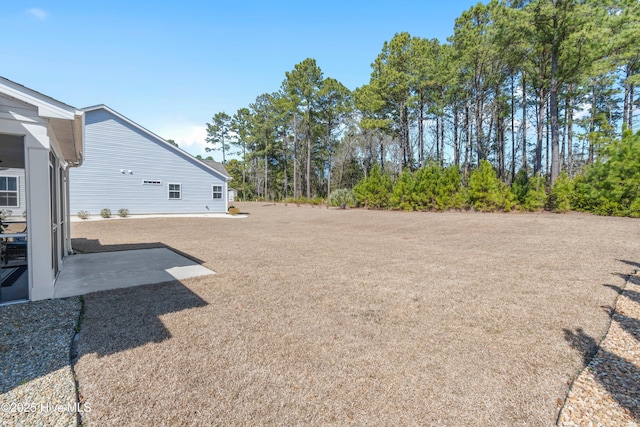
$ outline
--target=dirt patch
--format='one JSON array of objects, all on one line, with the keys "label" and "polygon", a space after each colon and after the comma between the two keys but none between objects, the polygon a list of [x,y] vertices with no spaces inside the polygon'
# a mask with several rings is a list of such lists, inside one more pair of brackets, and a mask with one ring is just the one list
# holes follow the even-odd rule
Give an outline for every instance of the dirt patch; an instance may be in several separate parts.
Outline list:
[{"label": "dirt patch", "polygon": [[584,365],[584,353],[568,342],[566,330],[578,330],[598,343],[608,328],[610,308],[633,263],[640,262],[640,243],[637,220],[573,214],[404,213],[236,203],[249,216],[237,222],[203,218],[165,218],[72,224],[72,238],[83,252],[162,245],[201,260],[218,275],[158,285],[93,294],[85,298],[86,314],[79,342],[76,369],[83,397],[92,409],[82,417],[86,425],[224,424],[340,424],[505,425],[553,425],[570,382]]}]

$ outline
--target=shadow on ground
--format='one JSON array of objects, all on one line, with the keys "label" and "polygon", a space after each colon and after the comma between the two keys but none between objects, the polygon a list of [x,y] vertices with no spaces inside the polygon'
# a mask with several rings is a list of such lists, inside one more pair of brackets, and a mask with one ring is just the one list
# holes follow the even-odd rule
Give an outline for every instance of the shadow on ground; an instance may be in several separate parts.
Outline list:
[{"label": "shadow on ground", "polygon": [[626,260],[617,260],[623,262],[627,264],[637,268],[640,269],[640,263],[632,261]]},{"label": "shadow on ground", "polygon": [[[581,327],[574,330],[564,329],[565,338],[573,348],[577,349],[582,354],[584,367],[589,367],[598,383],[607,390],[608,394],[636,421],[640,421],[640,375],[640,367],[624,358],[600,347],[594,338],[586,334]],[[613,321],[635,339],[635,345],[640,346],[640,319],[628,316],[624,313],[610,307],[602,307],[610,313],[612,323]],[[613,289],[630,300],[635,304],[640,304],[640,293],[630,289],[625,289],[614,285],[606,284],[602,286]],[[633,275],[615,274],[630,283],[636,285],[640,285],[640,277]],[[640,267],[640,264],[630,261],[620,260],[632,266]]]},{"label": "shadow on ground", "polygon": [[577,328],[575,332],[564,328],[565,338],[573,347],[582,352],[585,366],[590,366],[596,380],[608,391],[609,395],[637,421],[640,421],[640,408],[637,403],[638,396],[640,396],[640,384],[637,380],[640,376],[640,369],[634,364],[608,351],[600,349],[598,353],[598,357],[594,359],[594,350],[597,346],[595,339],[585,334],[581,328]]},{"label": "shadow on ground", "polygon": [[159,317],[166,314],[207,306],[206,302],[178,281],[140,286],[88,294],[84,298],[85,305],[82,326],[74,356],[78,358],[86,354],[95,353],[100,357],[142,346],[148,343],[159,343],[172,337]]}]

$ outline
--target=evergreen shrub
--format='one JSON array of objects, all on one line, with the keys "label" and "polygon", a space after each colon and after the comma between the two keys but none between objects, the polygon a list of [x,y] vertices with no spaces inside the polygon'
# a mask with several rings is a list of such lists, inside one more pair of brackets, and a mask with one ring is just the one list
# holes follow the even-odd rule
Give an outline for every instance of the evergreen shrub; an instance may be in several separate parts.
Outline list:
[{"label": "evergreen shrub", "polygon": [[491,164],[486,160],[481,160],[480,167],[472,171],[469,179],[468,198],[469,204],[472,209],[485,212],[489,212],[502,210],[509,211],[515,206],[515,198],[510,189],[503,183],[498,178]]},{"label": "evergreen shrub", "polygon": [[574,197],[575,188],[574,181],[563,171],[557,179],[551,190],[549,198],[549,206],[556,212],[566,212],[572,210],[572,200]]},{"label": "evergreen shrub", "polygon": [[380,209],[389,207],[389,202],[392,189],[392,182],[390,177],[382,172],[379,166],[375,165],[372,169],[367,177],[359,182],[353,189],[358,205],[371,209]]}]

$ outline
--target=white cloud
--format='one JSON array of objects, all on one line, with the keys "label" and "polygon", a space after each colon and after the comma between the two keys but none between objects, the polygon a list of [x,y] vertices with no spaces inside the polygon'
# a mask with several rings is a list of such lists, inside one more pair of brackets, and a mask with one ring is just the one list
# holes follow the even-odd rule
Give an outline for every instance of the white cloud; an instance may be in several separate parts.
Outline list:
[{"label": "white cloud", "polygon": [[40,21],[45,21],[48,17],[48,12],[43,9],[37,8],[31,8],[26,11],[26,12],[34,18]]},{"label": "white cloud", "polygon": [[206,143],[207,130],[205,125],[185,124],[179,124],[159,129],[157,133],[160,136],[166,139],[173,139],[181,149],[195,156],[199,154],[205,157],[213,154],[215,159],[215,153],[207,153],[205,148],[210,145]]}]

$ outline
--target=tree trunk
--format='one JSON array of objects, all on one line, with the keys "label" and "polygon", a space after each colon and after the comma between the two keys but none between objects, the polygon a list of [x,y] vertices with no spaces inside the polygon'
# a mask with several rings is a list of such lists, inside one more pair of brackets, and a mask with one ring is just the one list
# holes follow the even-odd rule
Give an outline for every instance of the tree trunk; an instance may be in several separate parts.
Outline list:
[{"label": "tree trunk", "polygon": [[630,100],[630,85],[629,79],[631,76],[631,67],[628,63],[625,68],[625,88],[623,110],[623,127],[628,126],[629,120],[628,119],[632,112],[632,108],[630,108],[630,105],[633,105],[632,99]]},{"label": "tree trunk", "polygon": [[459,112],[457,103],[455,103],[453,109],[453,120],[454,118],[453,127],[454,127],[453,132],[453,137],[454,159],[454,165],[459,169],[460,163],[460,149],[458,135],[459,130],[458,127],[458,119]]},{"label": "tree trunk", "polygon": [[298,183],[298,170],[297,165],[298,161],[297,157],[298,153],[297,152],[298,143],[297,120],[297,112],[294,112],[293,117],[293,126],[294,138],[293,145],[294,143],[293,152],[293,198],[299,198]]},{"label": "tree trunk", "polygon": [[542,151],[544,135],[545,108],[546,104],[545,95],[545,90],[541,87],[538,94],[539,100],[538,106],[537,123],[537,136],[535,156],[534,167],[533,171],[534,175],[540,173],[542,169]]},{"label": "tree trunk", "polygon": [[[573,141],[572,143],[573,135],[573,99],[572,95],[568,97],[567,112],[567,158],[568,172],[569,176],[573,176]],[[573,85],[571,85],[569,90],[573,93]]]},{"label": "tree trunk", "polygon": [[436,126],[435,133],[435,142],[436,160],[439,164],[440,158],[440,146],[439,142],[440,128],[439,130],[440,123],[438,114],[436,114],[435,117]]},{"label": "tree trunk", "polygon": [[527,104],[526,77],[526,73],[523,69],[522,74],[522,103],[523,101],[522,110],[522,160],[522,167],[526,173],[527,167]]},{"label": "tree trunk", "polygon": [[[558,23],[558,19],[556,14],[554,14],[553,21],[553,27],[554,33],[551,52],[550,106],[551,144],[551,176],[550,185],[553,186],[560,172],[559,144],[558,101],[557,97],[558,93],[558,83],[557,79],[559,50]],[[557,0],[553,0],[554,8],[557,8]]]},{"label": "tree trunk", "polygon": [[560,150],[560,154],[561,168],[566,166],[565,162],[566,156],[566,150],[567,128],[567,116],[568,96],[565,96],[565,102],[564,119],[562,132],[561,137]]},{"label": "tree trunk", "polygon": [[412,160],[412,156],[411,149],[409,141],[408,120],[408,111],[406,105],[401,105],[400,112],[400,119],[401,125],[400,134],[400,142],[402,149],[402,159],[403,167],[411,167]]},{"label": "tree trunk", "polygon": [[243,154],[242,171],[242,175],[243,179],[242,184],[243,182],[242,191],[242,196],[243,200],[246,200],[246,196],[245,192],[246,182],[246,142],[242,141]]},{"label": "tree trunk", "polygon": [[465,118],[464,122],[465,138],[465,147],[464,170],[464,174],[465,178],[468,176],[470,160],[471,161],[470,157],[470,136],[471,132],[469,128],[470,121],[469,118],[469,99],[467,96],[465,104]]},{"label": "tree trunk", "polygon": [[384,138],[380,137],[380,147],[379,145],[380,152],[379,150],[380,158],[380,163],[381,171],[384,172],[384,146],[383,139]]},{"label": "tree trunk", "polygon": [[419,167],[424,167],[424,104],[425,104],[422,93],[420,97],[419,116],[418,130],[419,150]]},{"label": "tree trunk", "polygon": [[307,125],[306,123],[307,130],[307,140],[306,173],[306,194],[308,199],[312,198],[311,197],[310,177],[311,163],[311,136],[310,109],[307,109]]},{"label": "tree trunk", "polygon": [[589,143],[588,150],[588,162],[589,164],[593,163],[594,159],[594,146],[593,135],[595,131],[595,118],[597,110],[596,109],[596,90],[595,83],[593,83],[592,88],[592,99],[590,124],[590,128],[589,130],[590,134],[588,139]]},{"label": "tree trunk", "polygon": [[476,129],[476,146],[478,167],[480,165],[480,161],[486,158],[486,154],[484,148],[483,119],[482,109],[484,108],[483,101],[480,96],[476,93],[477,98],[476,99],[475,123]]},{"label": "tree trunk", "polygon": [[444,167],[444,158],[445,138],[445,122],[444,109],[441,118],[441,124],[440,128],[441,134],[440,140],[441,146],[440,153],[441,151],[441,156],[440,165]]},{"label": "tree trunk", "polygon": [[288,162],[288,140],[287,136],[286,129],[283,129],[281,137],[283,142],[283,150],[282,154],[284,174],[282,200],[286,200],[288,196],[288,166],[287,168]]},{"label": "tree trunk", "polygon": [[327,162],[328,160],[327,182],[327,197],[328,197],[331,191],[331,163],[332,159],[331,136],[331,124],[328,124],[327,129],[327,149],[328,157]]},{"label": "tree trunk", "polygon": [[265,179],[264,186],[264,198],[266,202],[268,199],[268,167],[267,148],[265,143],[265,149],[264,166],[265,170],[264,181]]},{"label": "tree trunk", "polygon": [[515,133],[515,100],[514,73],[511,76],[511,183],[514,180],[516,172],[516,162],[515,160],[516,156]]},{"label": "tree trunk", "polygon": [[633,130],[633,118],[634,98],[634,91],[635,85],[631,83],[630,90],[630,110],[628,118],[628,127],[632,132]]},{"label": "tree trunk", "polygon": [[500,179],[505,182],[505,155],[504,132],[504,124],[503,119],[501,113],[497,113],[496,134],[496,139],[498,155],[498,166]]},{"label": "tree trunk", "polygon": [[493,113],[490,118],[489,123],[489,127],[488,132],[486,138],[487,142],[486,146],[487,150],[487,152],[485,152],[484,158],[488,158],[488,152],[490,147],[490,143],[494,129],[494,123],[496,120],[496,115],[495,113],[496,109],[496,105],[494,101],[493,106]]},{"label": "tree trunk", "polygon": [[550,155],[549,157],[550,151],[550,140],[551,136],[550,121],[550,116],[549,107],[547,104],[546,111],[546,120],[545,127],[546,131],[545,142],[545,176],[550,174],[550,170]]}]

